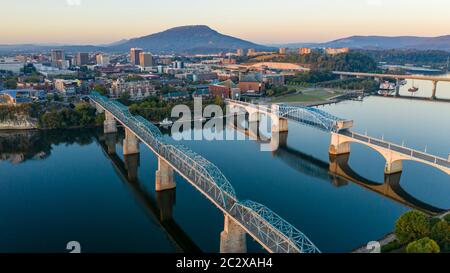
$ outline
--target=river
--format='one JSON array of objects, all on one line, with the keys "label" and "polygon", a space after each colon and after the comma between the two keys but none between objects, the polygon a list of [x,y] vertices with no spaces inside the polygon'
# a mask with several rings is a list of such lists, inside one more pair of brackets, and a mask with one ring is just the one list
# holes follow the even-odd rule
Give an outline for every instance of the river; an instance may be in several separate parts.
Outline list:
[{"label": "river", "polygon": [[[142,145],[137,183],[126,179],[126,167],[123,163],[120,133],[113,141],[96,130],[74,132],[0,132],[0,244],[0,252],[67,252],[66,245],[69,241],[79,241],[84,252],[173,252],[188,251],[219,252],[220,233],[223,229],[223,214],[181,177],[176,175],[177,190],[155,195],[154,184],[157,161],[149,149]],[[287,144],[274,153],[260,151],[260,143],[253,141],[182,141],[186,145],[218,166],[233,185],[240,200],[249,199],[264,204],[303,232],[324,252],[349,252],[392,231],[397,218],[412,207],[424,210],[450,208],[450,177],[434,168],[414,162],[405,162],[402,176],[390,177],[403,200],[394,200],[390,191],[376,193],[366,181],[381,185],[384,181],[384,159],[376,152],[359,144],[352,144],[347,166],[366,184],[344,179],[329,172],[330,159],[328,153],[330,134],[300,124],[290,123]],[[450,103],[376,97],[367,97],[363,102],[349,101],[320,108],[340,117],[355,120],[355,131],[386,139],[447,158],[450,151]],[[265,252],[261,247],[248,236],[248,248],[250,252]],[[115,141],[117,155],[108,154],[106,144]],[[161,216],[168,216],[169,220],[161,221]]]},{"label": "river", "polygon": [[[430,98],[432,94],[433,84],[431,81],[417,80],[407,80],[407,84],[401,87],[400,91],[400,95],[405,96],[421,97]],[[437,92],[436,97],[439,99],[450,99],[450,82],[439,82],[437,88]],[[414,86],[419,88],[418,92],[413,94],[407,90]],[[431,75],[437,77],[450,78],[450,73],[445,73],[447,74],[443,74]],[[417,75],[424,75],[422,74],[414,74]],[[429,74],[424,76],[430,76]]]}]

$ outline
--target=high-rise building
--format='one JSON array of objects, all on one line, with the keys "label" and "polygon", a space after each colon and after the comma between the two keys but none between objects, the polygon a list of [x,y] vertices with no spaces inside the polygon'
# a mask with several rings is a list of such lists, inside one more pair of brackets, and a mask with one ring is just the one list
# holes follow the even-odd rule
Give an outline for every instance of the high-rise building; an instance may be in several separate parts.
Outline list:
[{"label": "high-rise building", "polygon": [[281,55],[285,55],[286,53],[286,48],[280,48],[279,51],[280,56]]},{"label": "high-rise building", "polygon": [[302,55],[307,55],[311,53],[311,49],[309,48],[300,48],[299,50],[299,54]]},{"label": "high-rise building", "polygon": [[62,49],[53,49],[51,52],[51,62],[53,67],[57,67],[59,62],[65,61],[65,57],[64,50]]},{"label": "high-rise building", "polygon": [[327,54],[332,55],[336,55],[346,53],[347,53],[351,50],[348,48],[326,48],[325,50]]},{"label": "high-rise building", "polygon": [[104,54],[97,54],[96,59],[97,66],[98,65],[104,67],[108,66],[110,63],[110,57],[108,55]]},{"label": "high-rise building", "polygon": [[183,69],[184,67],[184,62],[180,61],[176,61],[172,62],[172,68],[177,69]]},{"label": "high-rise building", "polygon": [[131,48],[130,51],[130,61],[132,65],[140,65],[140,62],[139,55],[144,51],[140,48]]},{"label": "high-rise building", "polygon": [[87,65],[89,62],[89,54],[87,53],[77,53],[76,58],[76,65],[80,66]]},{"label": "high-rise building", "polygon": [[245,55],[244,50],[242,48],[238,48],[237,51],[237,56],[241,57]]},{"label": "high-rise building", "polygon": [[143,52],[142,51],[139,55],[139,65],[144,68],[149,67],[155,66],[154,65],[154,63],[152,54]]},{"label": "high-rise building", "polygon": [[57,60],[55,65],[53,66],[58,68],[61,69],[66,69],[70,67],[70,62],[69,60],[62,59],[58,60]]}]

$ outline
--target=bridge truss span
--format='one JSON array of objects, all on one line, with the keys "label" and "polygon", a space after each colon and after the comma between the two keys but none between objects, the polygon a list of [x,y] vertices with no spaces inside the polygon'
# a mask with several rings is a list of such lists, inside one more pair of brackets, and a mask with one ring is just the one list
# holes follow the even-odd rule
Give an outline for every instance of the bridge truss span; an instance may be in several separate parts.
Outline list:
[{"label": "bridge truss span", "polygon": [[284,104],[279,104],[274,108],[278,108],[276,114],[280,117],[289,119],[301,123],[318,128],[325,131],[332,132],[336,132],[342,129],[339,124],[346,121],[342,119],[332,115],[326,112],[313,107],[304,107],[292,106]]},{"label": "bridge truss span", "polygon": [[[317,247],[300,231],[291,225],[278,215],[265,206],[253,201],[247,200],[236,204],[234,209],[237,218],[241,219],[242,222],[247,224],[247,228],[260,235],[261,237],[266,239],[265,244],[276,253],[320,253]],[[276,233],[280,233],[280,236],[272,236]],[[277,230],[274,234],[273,230]],[[281,237],[287,237],[284,239]]]},{"label": "bridge truss span", "polygon": [[256,105],[245,102],[232,100],[226,100],[231,105],[236,105],[245,108],[250,113],[249,109],[281,119],[290,120],[328,132],[338,132],[342,130],[350,129],[353,125],[353,121],[340,118],[313,107],[294,106],[285,104],[274,104],[270,106],[266,105]]}]

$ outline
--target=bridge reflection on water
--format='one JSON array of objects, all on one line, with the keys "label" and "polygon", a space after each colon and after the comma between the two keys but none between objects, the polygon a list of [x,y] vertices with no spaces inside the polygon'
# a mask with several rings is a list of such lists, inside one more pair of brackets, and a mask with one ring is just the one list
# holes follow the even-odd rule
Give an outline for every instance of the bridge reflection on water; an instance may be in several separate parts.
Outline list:
[{"label": "bridge reflection on water", "polygon": [[[344,187],[352,183],[362,187],[408,207],[417,210],[421,211],[429,215],[439,215],[447,210],[439,208],[419,200],[404,190],[400,184],[402,173],[386,174],[383,182],[375,182],[360,175],[352,169],[349,163],[350,154],[336,155],[329,155],[329,163],[304,153],[287,145],[288,132],[279,133],[279,138],[274,144],[278,146],[273,153],[274,156],[280,159],[289,166],[305,175],[319,179],[326,182],[330,182],[337,187]],[[239,125],[235,122],[234,124],[228,124],[228,127],[246,135],[250,139],[265,143],[270,143],[273,145],[274,141],[259,132],[253,132],[248,128],[259,128],[259,126],[250,126],[246,127]]]},{"label": "bridge reflection on water", "polygon": [[176,190],[173,189],[155,193],[155,198],[151,196],[139,179],[138,176],[138,169],[140,165],[140,159],[139,155],[125,155],[123,161],[116,152],[116,145],[121,143],[122,138],[117,134],[107,134],[100,136],[96,136],[97,140],[101,147],[105,155],[111,162],[118,176],[130,189],[152,220],[160,226],[166,233],[169,239],[175,247],[177,252],[194,253],[202,253],[201,249],[196,244],[177,223],[172,216],[173,208],[176,202]]}]

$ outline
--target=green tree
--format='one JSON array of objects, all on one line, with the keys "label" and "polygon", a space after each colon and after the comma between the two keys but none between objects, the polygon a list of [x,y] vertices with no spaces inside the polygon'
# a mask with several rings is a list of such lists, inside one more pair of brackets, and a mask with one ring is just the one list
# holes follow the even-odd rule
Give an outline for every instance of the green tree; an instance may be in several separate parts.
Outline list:
[{"label": "green tree", "polygon": [[104,113],[96,115],[95,120],[95,125],[98,126],[102,126],[105,120],[105,114]]},{"label": "green tree", "polygon": [[51,111],[44,114],[40,117],[40,127],[46,129],[52,129],[61,128],[62,124],[62,122],[61,118],[56,109],[51,110]]},{"label": "green tree", "polygon": [[104,96],[107,96],[108,92],[108,91],[105,85],[99,84],[95,84],[94,87],[94,91],[95,91]]},{"label": "green tree", "polygon": [[96,120],[96,109],[87,103],[80,103],[76,105],[75,110],[77,112],[78,112],[80,118],[78,124],[79,122],[79,126],[86,127],[94,125]]},{"label": "green tree", "polygon": [[408,253],[440,253],[440,248],[438,244],[434,241],[427,237],[418,240],[411,243],[407,246],[406,251]]},{"label": "green tree", "polygon": [[397,221],[395,229],[395,234],[402,244],[406,244],[420,239],[426,237],[430,236],[430,222],[427,216],[420,212],[416,211],[412,211],[406,213]]},{"label": "green tree", "polygon": [[131,104],[130,103],[131,96],[129,92],[123,92],[120,96],[119,101],[124,104],[127,105]]},{"label": "green tree", "polygon": [[450,224],[445,221],[440,221],[433,226],[431,230],[431,236],[430,236],[433,240],[437,242],[441,249],[445,252],[449,252],[450,250]]},{"label": "green tree", "polygon": [[40,127],[46,129],[66,129],[82,127],[91,127],[101,125],[103,121],[104,117],[101,116],[99,117],[96,116],[96,109],[91,106],[87,103],[80,103],[75,106],[75,109],[65,108],[58,110],[55,108],[41,115],[39,120],[40,122]]},{"label": "green tree", "polygon": [[449,214],[445,216],[444,219],[446,221],[449,223],[450,223],[450,214]]},{"label": "green tree", "polygon": [[53,96],[53,100],[56,101],[61,101],[61,97],[56,93],[54,93]]},{"label": "green tree", "polygon": [[17,89],[17,80],[15,79],[9,79],[5,81],[4,86],[7,89]]}]

